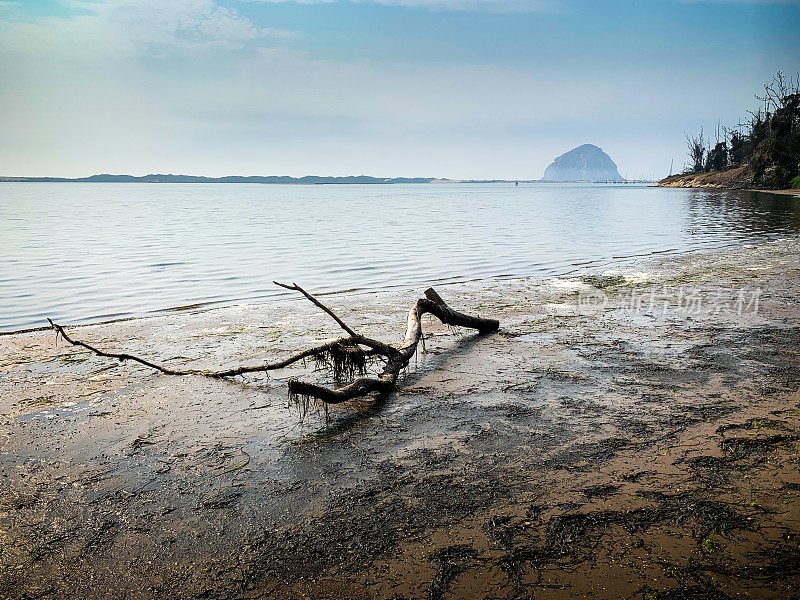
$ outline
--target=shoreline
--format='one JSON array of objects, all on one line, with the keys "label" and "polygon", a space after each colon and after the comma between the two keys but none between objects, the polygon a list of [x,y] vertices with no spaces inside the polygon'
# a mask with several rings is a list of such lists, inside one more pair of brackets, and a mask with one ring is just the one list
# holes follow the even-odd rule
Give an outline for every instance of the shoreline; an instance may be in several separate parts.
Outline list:
[{"label": "shoreline", "polygon": [[695,173],[671,175],[655,183],[651,187],[694,189],[709,189],[771,193],[783,195],[800,195],[800,189],[769,189],[753,187],[753,174],[748,165],[740,166],[726,171],[714,171]]},{"label": "shoreline", "polygon": [[[766,240],[736,240],[729,243],[709,248],[697,248],[689,249],[671,248],[626,256],[607,257],[573,264],[564,273],[542,276],[531,276],[510,274],[488,277],[466,278],[459,280],[438,282],[431,284],[436,287],[456,286],[483,283],[490,285],[507,280],[523,280],[535,285],[543,281],[576,277],[582,272],[588,276],[600,267],[606,271],[614,271],[620,268],[636,268],[637,263],[644,263],[668,256],[701,255],[735,249]],[[162,317],[178,313],[199,313],[235,307],[240,307],[246,310],[256,310],[261,306],[287,302],[294,302],[298,300],[289,293],[276,296],[266,296],[260,300],[242,299],[217,300],[151,310],[143,313],[124,314],[111,319],[58,323],[66,328],[81,328],[112,324],[128,321]],[[384,288],[357,288],[315,293],[316,297],[374,295],[380,295],[394,292],[409,293],[420,287],[409,285]],[[52,327],[47,325],[10,330],[0,330],[0,337],[31,333],[52,331]],[[800,195],[800,190],[768,191],[777,194]],[[790,238],[793,234],[784,234],[780,237]],[[738,190],[742,191],[765,191],[763,190]]]},{"label": "shoreline", "polygon": [[770,189],[743,187],[734,187],[714,184],[684,185],[661,185],[658,182],[651,187],[689,189],[717,190],[722,191],[738,191],[764,193],[781,195],[796,196],[800,196],[800,189]]},{"label": "shoreline", "polygon": [[[786,597],[799,587],[800,534],[800,305],[799,236],[706,252],[654,257],[614,275],[554,279],[535,285],[523,278],[439,285],[451,307],[502,320],[498,335],[474,336],[426,322],[427,352],[413,362],[397,393],[382,403],[361,401],[301,420],[285,399],[286,378],[319,376],[300,367],[272,377],[230,381],[168,377],[129,363],[110,362],[52,341],[52,331],[0,336],[0,455],[0,527],[6,542],[0,552],[0,586],[8,597],[170,598],[471,598],[485,595],[674,598],[678,594],[711,597],[722,590],[757,597]],[[253,362],[287,354],[337,334],[335,324],[302,301],[232,306],[82,326],[76,338],[194,368]],[[346,322],[372,338],[394,340],[401,336],[414,290],[389,290],[376,293],[329,295],[326,301]],[[736,313],[741,289],[751,295],[760,289],[756,310]]]},{"label": "shoreline", "polygon": [[782,195],[800,196],[800,189],[770,190],[750,189],[746,191],[765,192]]}]

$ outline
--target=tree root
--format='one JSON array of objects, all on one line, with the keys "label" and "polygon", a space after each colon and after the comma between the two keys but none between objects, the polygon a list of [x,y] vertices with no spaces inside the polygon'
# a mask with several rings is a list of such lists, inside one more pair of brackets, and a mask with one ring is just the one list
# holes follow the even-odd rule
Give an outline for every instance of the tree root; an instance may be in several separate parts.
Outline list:
[{"label": "tree root", "polygon": [[[500,321],[467,315],[454,310],[431,288],[425,291],[425,298],[419,298],[409,312],[407,330],[403,343],[398,347],[365,337],[355,332],[331,310],[297,284],[290,285],[274,282],[278,286],[300,293],[335,320],[348,336],[303,351],[275,362],[252,366],[244,366],[218,371],[172,369],[130,354],[103,351],[84,342],[70,338],[61,326],[48,319],[53,329],[69,344],[85,348],[97,355],[122,361],[131,360],[168,375],[197,375],[214,378],[227,378],[248,373],[270,371],[284,368],[300,361],[313,358],[318,367],[330,371],[338,388],[331,388],[295,379],[289,380],[289,399],[306,409],[312,399],[328,404],[337,404],[372,393],[386,394],[394,390],[400,373],[414,355],[420,342],[424,342],[420,318],[425,314],[431,314],[447,325],[475,329],[482,334],[497,331]],[[386,363],[381,373],[374,377],[367,377],[367,367],[370,361],[382,358]]]}]

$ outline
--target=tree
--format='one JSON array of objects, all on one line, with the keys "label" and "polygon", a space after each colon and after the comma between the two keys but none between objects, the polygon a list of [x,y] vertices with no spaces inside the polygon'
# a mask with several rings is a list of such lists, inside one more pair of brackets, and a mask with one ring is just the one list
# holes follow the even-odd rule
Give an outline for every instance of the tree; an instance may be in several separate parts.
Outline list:
[{"label": "tree", "polygon": [[713,147],[706,141],[702,127],[698,136],[685,135],[688,148],[689,162],[686,168],[686,173],[698,173],[704,171],[722,171],[733,165],[739,166],[747,164],[752,168],[752,182],[761,187],[776,188],[789,186],[791,181],[800,174],[800,76],[788,77],[779,71],[765,86],[763,95],[755,95],[763,106],[755,111],[748,111],[750,120],[739,124],[731,132],[717,125],[715,140]]},{"label": "tree", "polygon": [[706,151],[706,142],[705,142],[703,129],[701,126],[700,133],[696,136],[691,136],[685,134],[688,150],[689,160],[688,173],[698,173],[704,171]]},{"label": "tree", "polygon": [[728,165],[728,149],[725,141],[721,141],[716,143],[712,149],[708,151],[705,166],[705,171],[721,171],[726,169]]},{"label": "tree", "polygon": [[757,97],[765,105],[765,116],[762,120],[759,113],[751,131],[751,142],[753,149],[751,162],[756,182],[761,185],[777,188],[789,186],[792,179],[800,173],[800,77],[786,77],[779,71],[770,83],[764,84],[765,94]]},{"label": "tree", "polygon": [[730,134],[730,138],[729,161],[731,165],[740,165],[746,161],[747,155],[747,137],[738,130],[733,130]]}]

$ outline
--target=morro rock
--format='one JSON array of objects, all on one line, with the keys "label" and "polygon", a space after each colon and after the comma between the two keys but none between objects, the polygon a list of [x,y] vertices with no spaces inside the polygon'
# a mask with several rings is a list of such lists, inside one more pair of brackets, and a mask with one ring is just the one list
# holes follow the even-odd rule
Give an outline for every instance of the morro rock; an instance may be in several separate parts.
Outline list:
[{"label": "morro rock", "polygon": [[610,157],[600,148],[591,144],[584,144],[558,157],[554,161],[545,171],[542,181],[624,181],[618,170],[617,166]]}]

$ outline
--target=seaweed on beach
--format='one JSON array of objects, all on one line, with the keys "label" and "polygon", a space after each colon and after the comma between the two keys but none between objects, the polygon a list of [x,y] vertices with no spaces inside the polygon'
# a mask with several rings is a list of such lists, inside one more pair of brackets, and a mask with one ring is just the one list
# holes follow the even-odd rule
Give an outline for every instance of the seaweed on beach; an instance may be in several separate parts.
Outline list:
[{"label": "seaweed on beach", "polygon": [[442,600],[445,591],[452,580],[461,572],[465,569],[469,561],[475,558],[476,553],[472,546],[463,544],[443,548],[435,552],[431,557],[431,561],[437,568],[429,589],[429,600]]},{"label": "seaweed on beach", "polygon": [[588,275],[581,278],[581,281],[598,289],[604,289],[618,286],[623,284],[626,282],[626,278],[622,275],[598,275]]}]

